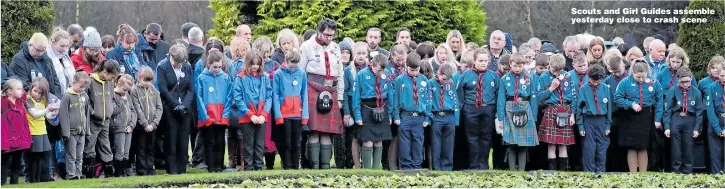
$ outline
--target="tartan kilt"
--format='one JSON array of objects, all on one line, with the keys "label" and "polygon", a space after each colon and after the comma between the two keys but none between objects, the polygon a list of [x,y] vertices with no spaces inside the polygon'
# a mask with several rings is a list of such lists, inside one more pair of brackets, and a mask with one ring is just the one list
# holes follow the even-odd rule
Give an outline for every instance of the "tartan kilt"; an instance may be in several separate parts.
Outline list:
[{"label": "tartan kilt", "polygon": [[525,147],[531,146],[535,146],[539,144],[537,133],[535,126],[535,117],[533,117],[532,111],[527,111],[528,121],[526,125],[521,127],[517,127],[512,123],[512,119],[510,113],[514,108],[521,109],[530,109],[530,105],[528,101],[521,101],[514,105],[512,101],[507,101],[505,105],[505,116],[502,136],[504,145],[513,145]]},{"label": "tartan kilt", "polygon": [[[342,107],[338,104],[337,95],[337,89],[335,86],[331,87],[325,87],[321,84],[310,80],[308,80],[308,87],[307,89],[308,93],[309,115],[308,124],[307,124],[310,131],[315,131],[325,133],[336,134],[340,134],[344,133],[343,126],[342,118],[341,114],[337,111]],[[333,105],[331,111],[323,114],[317,112],[317,104],[316,104],[318,96],[321,91],[329,91],[333,97],[332,102]],[[312,74],[307,74],[308,78],[313,77],[318,77],[322,78],[323,76]],[[331,78],[335,80],[336,76]]]},{"label": "tartan kilt", "polygon": [[[563,105],[548,105],[543,111],[542,121],[541,122],[538,133],[540,141],[546,143],[550,144],[565,145],[570,145],[575,144],[575,131],[573,125],[568,125],[564,127],[558,127],[556,121],[557,109]],[[568,105],[564,105],[564,107],[569,114],[571,114],[571,107]]]}]

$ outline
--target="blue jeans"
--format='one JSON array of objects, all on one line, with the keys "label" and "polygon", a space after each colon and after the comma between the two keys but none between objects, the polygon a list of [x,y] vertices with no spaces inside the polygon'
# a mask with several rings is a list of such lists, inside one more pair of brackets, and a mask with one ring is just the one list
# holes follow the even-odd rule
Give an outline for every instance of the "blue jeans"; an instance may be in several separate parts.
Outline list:
[{"label": "blue jeans", "polygon": [[421,169],[421,165],[423,161],[423,156],[424,148],[423,150],[424,134],[423,123],[425,120],[424,116],[413,117],[415,116],[401,116],[401,121],[400,126],[398,130],[398,158],[400,163],[400,167],[402,170],[415,169]]},{"label": "blue jeans", "polygon": [[610,140],[606,133],[606,116],[598,116],[584,115],[583,121],[585,132],[584,142],[582,146],[582,158],[583,170],[589,172],[594,172],[598,173],[605,172],[606,156]]},{"label": "blue jeans", "polygon": [[453,155],[455,132],[456,127],[455,122],[455,116],[451,115],[441,116],[434,115],[431,117],[432,123],[432,130],[433,134],[432,141],[432,150],[433,170],[452,171],[453,167]]}]

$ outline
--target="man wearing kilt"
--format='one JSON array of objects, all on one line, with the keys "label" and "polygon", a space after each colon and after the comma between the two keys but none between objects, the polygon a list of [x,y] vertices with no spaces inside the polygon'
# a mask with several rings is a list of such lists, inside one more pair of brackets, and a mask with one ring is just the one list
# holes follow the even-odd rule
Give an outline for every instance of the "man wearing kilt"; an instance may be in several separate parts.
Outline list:
[{"label": "man wearing kilt", "polygon": [[[542,119],[538,135],[540,141],[548,144],[547,156],[548,158],[548,170],[566,170],[568,157],[567,150],[567,146],[575,143],[573,124],[575,120],[571,110],[571,103],[576,100],[575,93],[575,88],[578,83],[572,82],[571,75],[567,72],[562,70],[566,67],[566,61],[564,56],[560,54],[551,55],[550,62],[550,71],[541,75],[537,88],[540,102],[544,106]],[[587,69],[587,62],[579,62],[575,65],[577,69]],[[557,167],[557,158],[556,151],[558,146],[559,151],[558,168]]]},{"label": "man wearing kilt", "polygon": [[536,97],[531,78],[528,74],[523,71],[523,67],[527,62],[522,52],[518,52],[511,56],[510,61],[511,71],[503,76],[500,80],[497,101],[497,127],[503,130],[503,141],[507,148],[505,161],[507,161],[509,166],[509,170],[517,170],[521,171],[525,170],[528,154],[527,148],[538,145],[539,141],[537,136],[535,124],[537,105]]},{"label": "man wearing kilt", "polygon": [[[329,18],[325,18],[319,22],[316,36],[304,42],[300,47],[301,52],[300,69],[307,73],[308,84],[309,117],[308,129],[312,132],[308,140],[309,144],[307,147],[310,164],[313,169],[329,169],[332,152],[332,143],[330,134],[343,134],[342,116],[338,113],[332,112],[332,110],[339,110],[343,100],[344,90],[343,65],[339,62],[340,56],[340,48],[336,43],[332,42],[337,28],[335,21]],[[349,119],[348,115],[345,119]]]}]

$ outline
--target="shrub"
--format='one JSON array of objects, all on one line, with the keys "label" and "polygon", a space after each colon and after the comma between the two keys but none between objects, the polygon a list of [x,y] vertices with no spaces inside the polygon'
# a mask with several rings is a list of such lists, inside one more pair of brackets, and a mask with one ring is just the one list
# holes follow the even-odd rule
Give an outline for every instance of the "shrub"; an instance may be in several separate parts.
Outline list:
[{"label": "shrub", "polygon": [[30,39],[33,33],[42,32],[49,36],[52,28],[53,22],[55,18],[53,14],[53,6],[51,2],[47,1],[39,1],[3,1],[1,8],[2,15],[0,23],[2,23],[2,50],[2,60],[9,64],[11,59],[21,48],[21,43]]},{"label": "shrub", "polygon": [[684,15],[684,18],[706,18],[708,23],[680,23],[677,44],[686,50],[690,59],[692,69],[697,78],[702,78],[708,75],[706,69],[708,63],[714,55],[725,55],[725,1],[714,1],[692,0],[687,8],[691,10],[708,9],[715,10],[717,14],[692,14]]}]

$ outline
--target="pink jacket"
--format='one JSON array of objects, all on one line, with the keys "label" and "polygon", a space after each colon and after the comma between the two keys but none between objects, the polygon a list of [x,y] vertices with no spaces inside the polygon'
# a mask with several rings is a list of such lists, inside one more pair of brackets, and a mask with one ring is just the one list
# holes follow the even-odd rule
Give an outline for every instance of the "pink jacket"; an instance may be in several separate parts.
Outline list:
[{"label": "pink jacket", "polygon": [[2,140],[1,142],[2,152],[9,152],[27,149],[31,147],[32,140],[28,121],[26,115],[26,110],[24,106],[27,96],[26,92],[20,99],[16,99],[16,103],[12,103],[8,98],[4,97],[2,99],[2,125],[1,132]]}]

